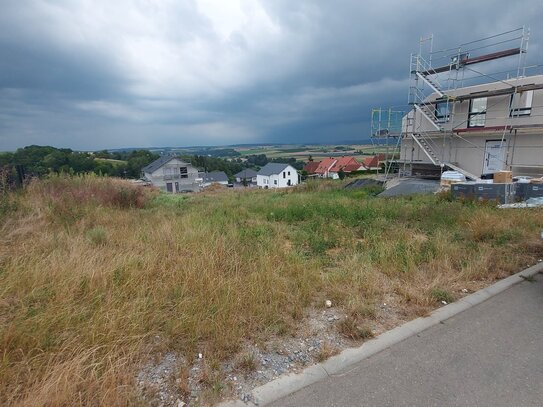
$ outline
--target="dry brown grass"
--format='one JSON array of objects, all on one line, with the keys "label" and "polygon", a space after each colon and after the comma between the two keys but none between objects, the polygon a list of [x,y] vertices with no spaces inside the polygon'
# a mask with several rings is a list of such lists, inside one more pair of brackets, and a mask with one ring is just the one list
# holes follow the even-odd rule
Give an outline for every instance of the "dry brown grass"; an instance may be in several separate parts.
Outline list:
[{"label": "dry brown grass", "polygon": [[35,182],[20,196],[10,196],[18,204],[0,219],[0,405],[131,405],[141,403],[133,377],[150,356],[172,349],[191,360],[197,352],[205,353],[207,366],[202,379],[209,388],[209,401],[219,397],[222,386],[217,363],[236,354],[244,340],[262,341],[271,335],[291,334],[311,304],[322,304],[326,298],[345,310],[356,328],[375,317],[375,306],[393,293],[406,320],[436,307],[435,290],[439,288],[453,294],[511,274],[542,257],[543,249],[539,234],[543,222],[542,209],[501,211],[487,206],[441,201],[434,197],[384,200],[366,197],[363,191],[343,191],[328,186],[282,192],[268,191],[226,191],[222,194],[185,196],[155,196],[154,191],[135,188],[125,182],[95,177],[77,177]]},{"label": "dry brown grass", "polygon": [[318,362],[322,362],[335,355],[339,353],[340,349],[336,346],[327,341],[326,341],[324,342],[323,342],[320,348],[318,353],[316,354],[315,359]]}]

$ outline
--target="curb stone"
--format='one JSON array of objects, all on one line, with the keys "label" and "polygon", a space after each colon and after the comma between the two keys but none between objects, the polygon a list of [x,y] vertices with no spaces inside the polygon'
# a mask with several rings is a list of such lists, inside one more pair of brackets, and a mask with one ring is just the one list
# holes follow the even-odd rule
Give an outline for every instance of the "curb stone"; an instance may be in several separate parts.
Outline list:
[{"label": "curb stone", "polygon": [[240,400],[231,400],[220,403],[217,407],[233,407],[264,406],[278,400],[303,388],[331,376],[341,375],[346,372],[357,363],[374,355],[408,338],[417,334],[485,301],[490,298],[523,281],[543,271],[543,261],[535,265],[486,287],[455,302],[434,310],[428,317],[420,317],[384,333],[375,338],[363,343],[360,347],[347,349],[323,362],[307,367],[301,372],[296,374],[292,373],[274,380],[252,390],[253,401],[245,403]]}]

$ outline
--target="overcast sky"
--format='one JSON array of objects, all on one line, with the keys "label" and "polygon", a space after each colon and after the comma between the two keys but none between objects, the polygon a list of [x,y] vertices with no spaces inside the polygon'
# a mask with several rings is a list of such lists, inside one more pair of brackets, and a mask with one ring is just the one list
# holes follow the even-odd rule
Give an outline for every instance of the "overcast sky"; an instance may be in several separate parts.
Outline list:
[{"label": "overcast sky", "polygon": [[532,26],[528,63],[543,63],[541,53],[543,6],[541,0],[491,1],[460,1],[263,0],[2,0],[0,20],[0,151],[33,144],[93,150],[103,148],[204,145],[269,142],[333,142],[368,138],[370,109],[374,106],[405,105],[408,91],[409,54],[418,50],[419,37],[434,33],[434,48],[447,47],[524,25]]}]

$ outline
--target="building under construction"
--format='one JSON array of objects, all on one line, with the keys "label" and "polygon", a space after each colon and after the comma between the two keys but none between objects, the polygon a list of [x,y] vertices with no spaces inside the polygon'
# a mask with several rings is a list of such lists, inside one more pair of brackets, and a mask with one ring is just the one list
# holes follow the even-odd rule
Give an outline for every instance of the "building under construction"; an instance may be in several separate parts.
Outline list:
[{"label": "building under construction", "polygon": [[433,37],[421,40],[419,53],[411,55],[409,99],[409,111],[405,114],[393,109],[373,109],[372,114],[372,138],[377,141],[381,140],[396,153],[388,155],[394,159],[387,163],[387,170],[396,169],[400,175],[438,175],[447,168],[458,171],[471,179],[479,179],[482,175],[504,170],[511,170],[514,176],[543,176],[543,75],[535,75],[542,65],[526,66],[526,55],[528,48],[529,31],[524,28],[514,30],[467,43],[451,49],[433,50]]}]

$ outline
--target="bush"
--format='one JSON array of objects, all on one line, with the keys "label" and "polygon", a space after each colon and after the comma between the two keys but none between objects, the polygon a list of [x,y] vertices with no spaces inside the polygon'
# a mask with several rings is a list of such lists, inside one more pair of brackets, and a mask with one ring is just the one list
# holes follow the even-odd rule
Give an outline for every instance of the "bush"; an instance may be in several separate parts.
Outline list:
[{"label": "bush", "polygon": [[438,288],[436,288],[432,290],[431,295],[435,300],[440,302],[444,301],[448,303],[450,303],[454,302],[454,297],[446,290]]}]

